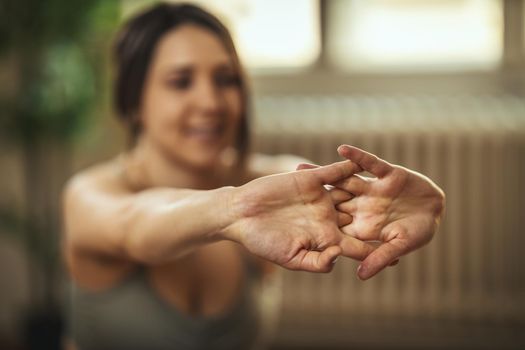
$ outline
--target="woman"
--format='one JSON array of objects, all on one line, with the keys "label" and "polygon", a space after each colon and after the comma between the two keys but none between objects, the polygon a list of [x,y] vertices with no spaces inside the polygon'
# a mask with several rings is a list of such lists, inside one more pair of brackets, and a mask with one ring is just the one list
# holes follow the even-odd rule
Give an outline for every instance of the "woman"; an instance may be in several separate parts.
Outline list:
[{"label": "woman", "polygon": [[[117,72],[115,95],[117,112],[128,127],[133,140],[131,149],[114,159],[80,172],[68,184],[64,192],[65,258],[74,287],[72,292],[71,327],[73,342],[81,349],[244,349],[252,346],[256,337],[258,320],[249,292],[252,285],[271,269],[272,262],[290,269],[329,273],[335,259],[341,255],[364,261],[358,275],[364,280],[432,237],[442,210],[443,193],[429,180],[420,175],[387,163],[356,148],[342,147],[339,152],[351,160],[322,167],[302,164],[299,171],[267,176],[292,170],[301,160],[292,156],[269,157],[248,154],[247,90],[239,61],[228,32],[216,18],[196,6],[160,4],[132,19],[122,29],[115,46]],[[365,169],[378,176],[376,180],[352,175]],[[388,242],[377,249],[366,241],[379,239]],[[328,191],[324,185],[335,185]]]}]

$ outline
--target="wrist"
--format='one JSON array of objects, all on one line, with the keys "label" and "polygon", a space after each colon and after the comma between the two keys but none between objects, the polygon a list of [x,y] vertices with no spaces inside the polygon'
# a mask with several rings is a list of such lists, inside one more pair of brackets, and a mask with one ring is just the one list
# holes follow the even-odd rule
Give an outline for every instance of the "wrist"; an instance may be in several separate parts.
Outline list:
[{"label": "wrist", "polygon": [[218,206],[222,212],[224,220],[221,225],[221,229],[217,232],[219,239],[231,240],[240,243],[240,232],[236,229],[237,225],[236,224],[242,219],[241,201],[239,200],[241,191],[241,187],[226,186],[218,189]]}]

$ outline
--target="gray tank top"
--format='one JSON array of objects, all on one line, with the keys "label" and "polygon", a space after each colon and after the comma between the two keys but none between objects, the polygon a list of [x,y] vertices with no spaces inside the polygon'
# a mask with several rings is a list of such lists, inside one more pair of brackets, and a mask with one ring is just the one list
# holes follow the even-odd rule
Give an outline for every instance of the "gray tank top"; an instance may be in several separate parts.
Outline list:
[{"label": "gray tank top", "polygon": [[71,283],[68,322],[70,336],[80,350],[102,350],[109,349],[116,350],[125,349],[129,350],[140,349],[156,350],[173,349],[229,349],[251,349],[255,344],[259,322],[256,304],[253,298],[252,288],[257,279],[257,273],[252,264],[245,264],[246,276],[241,294],[236,304],[224,314],[214,317],[195,317],[181,313],[172,305],[163,300],[150,286],[146,276],[146,268],[140,268],[116,286],[101,292],[88,292]]}]

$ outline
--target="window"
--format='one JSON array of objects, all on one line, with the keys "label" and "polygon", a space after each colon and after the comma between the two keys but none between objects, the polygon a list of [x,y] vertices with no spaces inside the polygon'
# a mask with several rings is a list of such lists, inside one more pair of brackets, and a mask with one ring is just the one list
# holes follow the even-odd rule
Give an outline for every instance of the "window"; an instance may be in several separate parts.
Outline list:
[{"label": "window", "polygon": [[[194,0],[188,1],[204,7],[220,18],[229,28],[242,61],[248,68],[255,72],[273,70],[294,70],[309,66],[315,62],[320,52],[320,27],[319,0],[287,1],[273,0]],[[128,15],[144,5],[152,4],[154,1],[144,0],[124,0],[123,5],[124,15]]]},{"label": "window", "polygon": [[502,52],[503,22],[501,0],[382,0],[331,0],[328,5],[328,55],[331,62],[347,70],[368,71],[402,71],[462,69],[493,69],[500,63]]}]

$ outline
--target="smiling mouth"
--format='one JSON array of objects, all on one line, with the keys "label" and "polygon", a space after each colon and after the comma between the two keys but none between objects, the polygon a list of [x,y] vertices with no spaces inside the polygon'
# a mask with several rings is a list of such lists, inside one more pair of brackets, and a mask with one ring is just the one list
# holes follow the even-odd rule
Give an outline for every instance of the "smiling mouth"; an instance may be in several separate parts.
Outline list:
[{"label": "smiling mouth", "polygon": [[187,127],[184,132],[186,136],[192,139],[202,142],[215,142],[221,139],[225,131],[224,126],[220,125],[213,126],[197,126]]}]

